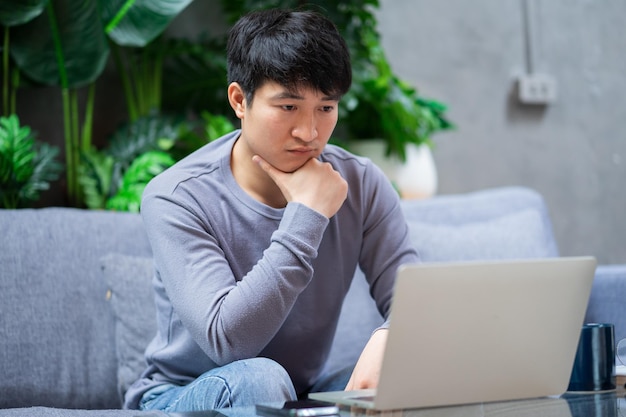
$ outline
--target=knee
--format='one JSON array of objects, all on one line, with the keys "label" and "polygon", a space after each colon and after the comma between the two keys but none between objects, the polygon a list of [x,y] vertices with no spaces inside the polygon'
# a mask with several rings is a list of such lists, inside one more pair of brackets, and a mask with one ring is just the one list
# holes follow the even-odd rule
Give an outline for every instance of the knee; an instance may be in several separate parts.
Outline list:
[{"label": "knee", "polygon": [[211,408],[216,408],[253,405],[263,402],[274,402],[296,400],[295,389],[288,373],[279,363],[267,358],[253,358],[237,361],[211,371],[200,378],[218,378],[221,389],[213,391],[216,405]]},{"label": "knee", "polygon": [[241,377],[233,380],[238,382],[231,385],[231,392],[234,402],[239,402],[238,399],[247,398],[248,404],[255,404],[260,402],[277,401],[286,401],[296,399],[295,389],[288,373],[281,365],[273,360],[266,358],[254,358],[241,361]]},{"label": "knee", "polygon": [[219,408],[249,406],[264,402],[274,402],[296,400],[295,389],[287,372],[281,365],[272,360],[264,358],[254,358],[234,362],[219,368],[215,368],[203,374],[190,384],[170,389],[161,394],[151,405],[146,405],[146,409],[158,409],[170,412],[194,411]]},{"label": "knee", "polygon": [[234,362],[219,368],[215,368],[203,374],[187,386],[180,387],[180,392],[170,400],[164,410],[171,412],[194,411],[221,408],[249,406],[264,402],[274,402],[294,400],[296,396],[294,387],[288,374],[284,368],[275,361],[264,358],[254,358]]}]

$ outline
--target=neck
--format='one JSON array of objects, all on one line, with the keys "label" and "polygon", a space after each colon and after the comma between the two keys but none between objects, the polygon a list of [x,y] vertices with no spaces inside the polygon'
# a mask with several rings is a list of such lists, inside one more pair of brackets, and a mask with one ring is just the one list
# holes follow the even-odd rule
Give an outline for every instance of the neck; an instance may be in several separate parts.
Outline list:
[{"label": "neck", "polygon": [[249,195],[256,200],[271,207],[278,208],[282,208],[286,206],[287,201],[278,187],[274,182],[257,164],[252,161],[252,154],[244,141],[237,139],[231,152],[231,168],[233,176],[240,187]]}]

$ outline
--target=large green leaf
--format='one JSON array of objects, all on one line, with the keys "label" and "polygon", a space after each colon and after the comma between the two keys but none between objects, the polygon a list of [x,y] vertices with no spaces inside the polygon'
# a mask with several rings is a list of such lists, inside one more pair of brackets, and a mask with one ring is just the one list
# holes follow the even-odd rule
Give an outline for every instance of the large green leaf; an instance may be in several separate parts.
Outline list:
[{"label": "large green leaf", "polygon": [[57,85],[67,88],[77,88],[93,82],[102,72],[107,61],[109,52],[107,33],[118,45],[144,46],[163,32],[168,25],[192,0],[0,0],[0,18],[4,26],[13,25],[11,36],[11,55],[20,69],[29,77],[38,82],[49,85]]},{"label": "large green leaf", "polygon": [[169,24],[192,0],[100,0],[102,11],[102,18],[106,25],[105,31],[115,43],[124,46],[130,46],[143,47],[163,32]]},{"label": "large green leaf", "polygon": [[138,212],[140,211],[141,198],[144,190],[150,180],[174,164],[175,160],[167,153],[159,151],[151,151],[140,155],[135,159],[124,174],[121,186],[117,193],[106,202],[106,208],[110,210]]},{"label": "large green leaf", "polygon": [[78,180],[82,188],[84,202],[89,209],[101,209],[105,208],[106,201],[110,196],[113,171],[115,161],[113,157],[98,151],[94,148],[82,152],[81,156],[82,162],[79,166],[79,176]]},{"label": "large green leaf", "polygon": [[17,115],[13,114],[6,118],[4,117],[0,118],[0,159],[0,189],[4,189],[11,184],[16,184],[19,186],[27,182],[33,173],[34,167],[32,162],[36,154],[34,150],[35,141],[34,136],[29,126],[21,126]]},{"label": "large green leaf", "polygon": [[44,143],[40,143],[35,140],[35,135],[28,126],[21,126],[17,115],[13,114],[8,117],[0,117],[0,208],[16,208],[38,199],[40,191],[48,189],[50,182],[56,180],[61,170],[61,165],[55,159],[59,151],[58,148]]},{"label": "large green leaf", "polygon": [[0,23],[5,26],[11,26],[20,25],[27,22],[40,15],[43,11],[48,0],[0,0]]},{"label": "large green leaf", "polygon": [[13,28],[12,35],[11,54],[21,70],[34,80],[49,85],[57,85],[67,88],[77,88],[93,82],[101,73],[105,66],[109,51],[108,45],[100,17],[97,0],[50,0],[44,13],[27,23]]}]

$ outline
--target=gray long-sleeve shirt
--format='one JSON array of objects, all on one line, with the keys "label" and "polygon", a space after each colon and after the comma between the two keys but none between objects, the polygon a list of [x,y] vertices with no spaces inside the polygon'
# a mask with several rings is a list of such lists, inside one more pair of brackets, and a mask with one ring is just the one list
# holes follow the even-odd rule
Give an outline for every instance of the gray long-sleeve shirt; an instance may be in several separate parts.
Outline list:
[{"label": "gray long-sleeve shirt", "polygon": [[231,149],[240,132],[235,131],[198,150],[153,180],[144,191],[141,211],[153,253],[156,270],[154,281],[157,312],[157,334],[146,350],[148,367],[140,379],[127,391],[125,407],[135,408],[144,391],[163,383],[187,384],[210,369],[241,359],[261,356],[274,359],[288,371],[298,393],[306,391],[318,378],[329,353],[342,303],[358,263],[369,281],[371,292],[382,315],[388,316],[396,270],[400,264],[419,261],[409,240],[408,229],[399,205],[398,195],[378,168],[369,162],[332,145],[326,147],[319,160],[329,162],[349,184],[348,198],[331,220],[301,204],[290,203],[283,209],[272,208],[253,199],[236,184],[230,166]]}]

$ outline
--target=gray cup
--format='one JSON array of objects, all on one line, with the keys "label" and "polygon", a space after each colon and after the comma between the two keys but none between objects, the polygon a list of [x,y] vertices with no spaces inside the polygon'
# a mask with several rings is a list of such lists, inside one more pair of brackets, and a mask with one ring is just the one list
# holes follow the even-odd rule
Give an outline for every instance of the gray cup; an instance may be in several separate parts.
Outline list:
[{"label": "gray cup", "polygon": [[568,388],[568,391],[599,391],[612,390],[616,388],[615,373],[615,352],[614,329],[613,324],[605,323],[591,323],[583,325]]}]

